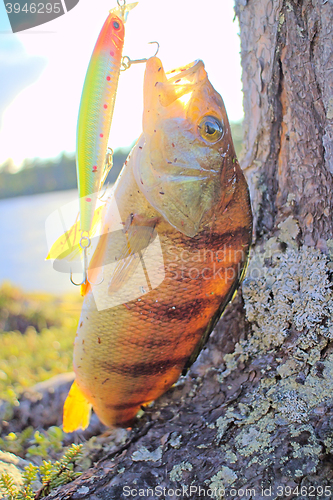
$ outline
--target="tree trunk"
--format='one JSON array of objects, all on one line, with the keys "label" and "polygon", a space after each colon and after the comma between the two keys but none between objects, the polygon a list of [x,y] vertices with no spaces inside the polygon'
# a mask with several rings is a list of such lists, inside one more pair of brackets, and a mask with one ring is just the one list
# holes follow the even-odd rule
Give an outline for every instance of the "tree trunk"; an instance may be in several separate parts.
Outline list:
[{"label": "tree trunk", "polygon": [[241,29],[245,122],[244,154],[241,161],[249,182],[255,218],[254,243],[249,269],[239,297],[230,305],[204,350],[186,377],[148,409],[138,429],[127,433],[125,442],[76,481],[53,492],[48,498],[59,499],[187,498],[203,498],[209,495],[213,498],[253,499],[300,498],[330,498],[333,494],[332,454],[333,450],[333,324],[332,263],[329,258],[333,255],[332,183],[333,163],[333,6],[332,0],[236,0],[236,10]]}]

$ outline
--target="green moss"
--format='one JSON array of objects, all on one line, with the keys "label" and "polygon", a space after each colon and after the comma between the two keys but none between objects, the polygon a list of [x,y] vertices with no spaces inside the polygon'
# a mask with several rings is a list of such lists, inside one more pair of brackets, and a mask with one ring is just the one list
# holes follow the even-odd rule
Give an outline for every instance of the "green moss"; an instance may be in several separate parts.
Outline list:
[{"label": "green moss", "polygon": [[37,383],[48,379],[54,375],[72,370],[72,356],[73,344],[82,301],[80,296],[66,296],[61,299],[47,294],[27,294],[5,283],[0,289],[0,324],[4,328],[19,323],[24,333],[18,330],[12,331],[5,331],[0,329],[1,348],[0,353],[0,398],[15,404],[16,399],[23,390]]},{"label": "green moss", "polygon": [[72,444],[58,461],[54,462],[44,460],[40,467],[29,464],[24,470],[18,482],[10,473],[3,473],[0,477],[0,491],[6,496],[8,500],[33,500],[37,497],[41,498],[49,494],[51,490],[57,487],[70,482],[81,474],[75,471],[75,464],[81,454],[82,445]]},{"label": "green moss", "polygon": [[61,322],[57,314],[57,307],[59,300],[46,294],[25,294],[18,288],[13,286],[9,283],[5,281],[0,288],[0,331],[19,331],[24,334],[28,327],[32,327],[39,332],[44,328],[48,328],[52,326],[60,326]]}]

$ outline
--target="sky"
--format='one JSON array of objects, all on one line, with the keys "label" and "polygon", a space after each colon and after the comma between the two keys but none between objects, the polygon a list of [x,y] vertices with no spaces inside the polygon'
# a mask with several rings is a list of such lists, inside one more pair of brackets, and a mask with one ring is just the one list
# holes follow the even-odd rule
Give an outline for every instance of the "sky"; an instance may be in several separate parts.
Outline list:
[{"label": "sky", "polygon": [[[3,2],[0,2],[0,164],[11,157],[18,168],[25,158],[53,158],[65,151],[75,152],[76,124],[82,88],[90,57],[99,33],[110,9],[116,6],[116,0],[80,0],[76,6],[64,15],[45,24],[16,34],[12,34]],[[211,83],[224,99],[230,121],[239,121],[243,118],[241,79],[239,30],[237,20],[234,21],[233,0],[140,0],[138,6],[130,12],[126,26],[124,53],[132,59],[150,57],[155,52],[155,45],[148,45],[152,41],[158,41],[161,47],[158,54],[166,71],[199,59],[203,59]],[[113,149],[130,146],[142,132],[142,97],[144,64],[137,64],[121,74],[109,143]]]}]

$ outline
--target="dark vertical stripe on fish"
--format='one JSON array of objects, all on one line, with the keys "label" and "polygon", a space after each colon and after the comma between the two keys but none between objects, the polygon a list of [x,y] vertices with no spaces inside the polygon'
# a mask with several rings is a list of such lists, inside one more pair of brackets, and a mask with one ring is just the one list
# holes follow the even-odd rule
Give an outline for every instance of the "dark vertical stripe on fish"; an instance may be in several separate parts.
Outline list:
[{"label": "dark vertical stripe on fish", "polygon": [[158,361],[146,362],[131,363],[113,364],[106,362],[101,362],[101,367],[109,373],[115,373],[121,375],[127,375],[132,377],[145,376],[151,376],[164,373],[173,368],[181,367],[187,362],[188,356],[177,358],[171,358]]}]

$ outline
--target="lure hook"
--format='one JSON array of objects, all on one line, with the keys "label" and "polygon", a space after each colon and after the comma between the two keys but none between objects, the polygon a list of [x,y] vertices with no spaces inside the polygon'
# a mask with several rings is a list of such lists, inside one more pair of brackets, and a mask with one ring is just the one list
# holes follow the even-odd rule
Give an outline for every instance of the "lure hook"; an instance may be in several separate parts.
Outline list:
[{"label": "lure hook", "polygon": [[79,243],[81,248],[83,252],[83,280],[79,283],[74,282],[72,270],[70,270],[70,280],[72,284],[76,286],[80,286],[86,284],[87,282],[94,286],[100,285],[104,280],[104,279],[103,275],[101,281],[97,283],[93,283],[89,280],[88,273],[88,265],[87,250],[90,246],[91,245],[91,241],[88,233],[87,235],[81,235],[80,243]]},{"label": "lure hook", "polygon": [[[134,60],[131,60],[128,56],[124,56],[122,57],[121,66],[121,71],[124,71],[130,68],[132,64],[135,64],[147,62],[148,59],[146,58]],[[159,51],[160,46],[159,43],[160,42],[154,41],[148,43],[151,44],[156,44],[157,46],[157,48],[155,52],[151,57],[155,57]]]}]

